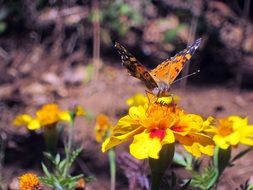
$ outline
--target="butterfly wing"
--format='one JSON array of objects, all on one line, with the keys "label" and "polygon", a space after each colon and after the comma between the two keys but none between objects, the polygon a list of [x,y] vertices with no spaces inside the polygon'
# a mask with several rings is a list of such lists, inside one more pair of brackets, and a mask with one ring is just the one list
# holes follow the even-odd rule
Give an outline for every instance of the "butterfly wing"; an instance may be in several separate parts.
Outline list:
[{"label": "butterfly wing", "polygon": [[201,42],[201,38],[199,38],[191,45],[182,51],[178,53],[173,57],[169,59],[167,59],[160,64],[154,69],[150,72],[153,77],[167,84],[172,84],[183,68],[186,62],[191,59],[192,56],[196,50],[199,46]]},{"label": "butterfly wing", "polygon": [[149,90],[151,91],[158,86],[156,82],[152,76],[147,68],[139,62],[137,60],[131,53],[126,50],[127,49],[117,42],[115,43],[115,47],[121,56],[122,64],[125,68],[126,67],[130,75],[139,79],[144,82],[144,83]]}]

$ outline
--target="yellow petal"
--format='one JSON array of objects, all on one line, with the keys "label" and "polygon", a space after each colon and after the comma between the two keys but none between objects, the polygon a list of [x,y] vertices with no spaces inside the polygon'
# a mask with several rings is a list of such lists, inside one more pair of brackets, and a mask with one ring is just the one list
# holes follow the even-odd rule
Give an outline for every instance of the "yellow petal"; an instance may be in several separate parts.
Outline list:
[{"label": "yellow petal", "polygon": [[59,119],[62,121],[65,121],[70,122],[71,121],[71,117],[69,112],[65,111],[61,112],[59,112],[58,117],[59,115]]},{"label": "yellow petal", "polygon": [[194,133],[184,136],[178,135],[177,133],[176,138],[183,146],[184,144],[185,149],[195,156],[198,157],[200,157],[202,153],[203,154],[212,155],[213,153],[214,142],[213,141],[209,136],[199,133]]},{"label": "yellow petal", "polygon": [[40,128],[41,127],[40,122],[36,119],[32,119],[34,120],[30,121],[27,127],[29,130],[35,130]]},{"label": "yellow petal", "polygon": [[138,128],[128,133],[122,135],[116,136],[112,136],[104,141],[102,145],[102,152],[104,152],[124,142],[125,142],[131,138],[136,134],[141,133],[139,132],[143,130],[141,127]]},{"label": "yellow petal", "polygon": [[26,114],[24,114],[17,116],[14,120],[14,122],[13,120],[14,125],[18,126],[22,125],[26,125],[33,119],[30,115]]},{"label": "yellow petal", "polygon": [[230,145],[226,142],[225,137],[219,135],[215,135],[213,138],[214,141],[217,146],[223,149],[227,149]]},{"label": "yellow petal", "polygon": [[198,143],[194,143],[190,146],[188,146],[184,145],[184,148],[194,156],[196,157],[200,157],[201,155],[201,153]]},{"label": "yellow petal", "polygon": [[253,146],[253,139],[251,138],[244,138],[240,140],[240,143],[250,146]]},{"label": "yellow petal", "polygon": [[164,138],[162,140],[162,145],[169,144],[175,142],[175,138],[174,134],[171,129],[166,129],[166,134]]},{"label": "yellow petal", "polygon": [[130,148],[130,154],[136,158],[139,159],[151,158],[158,159],[159,157],[159,153],[162,147],[161,143],[159,139],[160,138],[150,138],[149,133],[146,133],[144,132],[134,136],[134,141],[131,143]]}]

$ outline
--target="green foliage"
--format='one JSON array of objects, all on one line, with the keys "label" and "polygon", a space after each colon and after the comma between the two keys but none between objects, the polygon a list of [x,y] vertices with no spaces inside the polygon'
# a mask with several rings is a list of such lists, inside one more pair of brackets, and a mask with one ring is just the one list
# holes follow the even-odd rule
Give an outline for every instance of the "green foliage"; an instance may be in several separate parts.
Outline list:
[{"label": "green foliage", "polygon": [[177,36],[179,31],[185,28],[187,26],[184,24],[179,24],[176,28],[168,30],[166,33],[165,31],[164,40],[167,44],[168,43],[172,42],[176,37]]},{"label": "green foliage", "polygon": [[53,171],[51,172],[50,172],[48,167],[43,163],[42,164],[42,168],[45,175],[45,176],[40,178],[41,181],[48,186],[55,189],[60,190],[70,190],[74,188],[78,180],[83,176],[82,174],[74,176],[71,176],[69,173],[71,167],[73,163],[82,150],[82,148],[80,148],[76,150],[70,153],[69,154],[66,150],[66,158],[62,159],[58,153],[55,157],[49,153],[45,153],[45,155],[51,163],[53,167]]},{"label": "green foliage", "polygon": [[218,172],[218,171],[215,167],[211,166],[210,166],[206,168],[205,168],[203,172],[202,173],[196,172],[193,173],[193,177],[190,184],[191,184],[191,186],[199,188],[203,190],[207,190],[211,188],[217,180]]},{"label": "green foliage", "polygon": [[185,167],[185,169],[190,170],[194,169],[193,168],[194,157],[190,154],[185,152],[184,154],[181,154],[177,152],[176,151],[173,158],[173,162],[184,167]]},{"label": "green foliage", "polygon": [[120,36],[124,36],[128,31],[130,27],[135,25],[139,25],[142,23],[143,19],[142,15],[138,12],[131,6],[125,3],[122,3],[112,2],[107,8],[103,10],[101,19],[102,19],[103,24],[106,24],[107,26],[111,26],[111,29],[117,32]]}]

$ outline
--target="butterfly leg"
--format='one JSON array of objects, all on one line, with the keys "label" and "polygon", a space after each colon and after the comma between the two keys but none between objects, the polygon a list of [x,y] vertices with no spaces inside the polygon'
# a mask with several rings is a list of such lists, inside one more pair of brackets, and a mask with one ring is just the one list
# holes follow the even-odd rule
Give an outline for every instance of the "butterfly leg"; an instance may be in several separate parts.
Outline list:
[{"label": "butterfly leg", "polygon": [[175,113],[176,109],[176,103],[174,97],[173,93],[172,95],[171,93],[170,95],[172,99],[171,100],[171,105],[173,106],[173,110]]},{"label": "butterfly leg", "polygon": [[151,91],[145,90],[146,95],[148,99],[148,107],[146,111],[146,114],[149,109],[152,103],[156,102],[158,98],[157,97],[152,94],[154,93],[149,92]]}]

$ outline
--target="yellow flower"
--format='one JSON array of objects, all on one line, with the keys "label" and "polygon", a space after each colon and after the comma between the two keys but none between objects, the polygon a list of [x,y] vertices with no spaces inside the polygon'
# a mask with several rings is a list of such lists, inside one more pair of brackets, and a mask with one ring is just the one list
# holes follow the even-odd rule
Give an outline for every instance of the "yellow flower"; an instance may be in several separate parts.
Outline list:
[{"label": "yellow flower", "polygon": [[37,190],[41,189],[39,180],[37,176],[38,175],[36,175],[32,173],[27,173],[19,177],[19,190]]},{"label": "yellow flower", "polygon": [[126,104],[129,106],[134,106],[143,105],[147,103],[148,103],[148,99],[144,94],[140,93],[136,93],[135,95],[131,97],[126,100]]},{"label": "yellow flower", "polygon": [[112,127],[111,123],[110,123],[109,119],[106,115],[102,114],[99,114],[96,119],[95,130],[96,141],[100,143],[105,139],[107,135],[110,131]]},{"label": "yellow flower", "polygon": [[[65,121],[69,122],[71,121],[71,117],[70,112],[60,110],[57,104],[46,104],[40,109],[36,112],[36,117],[26,114],[19,115],[14,119],[13,123],[17,126],[26,125],[29,130],[35,130],[40,128],[43,126],[50,126],[53,124],[55,124],[60,121]],[[79,110],[81,109],[77,110],[78,114],[81,114]]]},{"label": "yellow flower", "polygon": [[40,128],[41,127],[40,122],[36,119],[32,118],[30,115],[26,114],[21,114],[23,115],[19,115],[15,118],[13,124],[14,122],[14,125],[18,126],[27,125],[27,128],[30,130],[35,130]]},{"label": "yellow flower", "polygon": [[71,121],[71,117],[69,113],[70,112],[65,111],[61,111],[58,106],[57,104],[45,104],[41,109],[36,112],[36,115],[42,126],[50,125],[55,123],[61,120],[70,122]]},{"label": "yellow flower", "polygon": [[220,119],[218,123],[218,126],[215,131],[215,135],[214,135],[213,139],[216,145],[223,149],[227,149],[230,146],[234,146],[239,144],[243,144],[253,146],[253,125],[248,125],[248,119],[246,118],[242,118],[238,116],[228,116],[230,117]]},{"label": "yellow flower", "polygon": [[120,119],[118,123],[112,131],[112,136],[105,141],[102,146],[102,151],[104,152],[111,148],[132,138],[134,139],[130,146],[130,152],[135,158],[142,159],[150,157],[155,159],[159,159],[159,153],[163,145],[173,143],[177,140],[184,145],[186,149],[194,155],[199,156],[202,154],[212,155],[214,144],[212,140],[205,132],[211,126],[208,126],[208,122],[203,120],[200,116],[192,114],[185,114],[184,111],[173,104],[169,104],[153,103],[153,104],[135,107],[131,107],[129,110],[129,114]]}]

